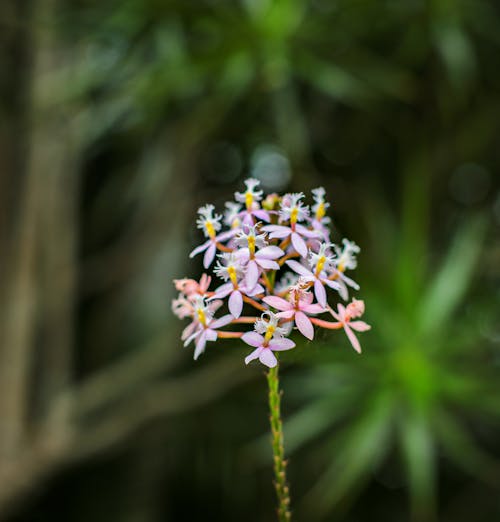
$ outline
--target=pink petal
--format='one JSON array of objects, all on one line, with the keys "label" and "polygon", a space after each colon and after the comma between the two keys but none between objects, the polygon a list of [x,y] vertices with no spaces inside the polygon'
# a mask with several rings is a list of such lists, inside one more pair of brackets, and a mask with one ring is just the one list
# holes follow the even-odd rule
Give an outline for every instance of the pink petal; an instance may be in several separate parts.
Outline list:
[{"label": "pink petal", "polygon": [[242,311],[243,305],[243,299],[241,294],[239,290],[234,290],[231,294],[228,304],[229,310],[233,316],[236,318],[240,317]]},{"label": "pink petal", "polygon": [[253,289],[257,283],[259,275],[259,269],[254,259],[248,262],[246,275],[245,278],[246,287],[249,289]]},{"label": "pink petal", "polygon": [[277,360],[271,349],[267,348],[263,348],[260,353],[259,358],[260,362],[262,363],[270,368],[272,368],[276,366],[278,361]]},{"label": "pink petal", "polygon": [[278,239],[282,239],[289,236],[292,230],[288,227],[276,225],[268,225],[263,227],[262,226],[262,230],[266,232],[270,233],[270,238],[272,239],[276,238]]},{"label": "pink petal", "polygon": [[298,253],[303,257],[307,257],[307,253],[308,251],[307,246],[305,242],[300,235],[295,232],[293,232],[291,236],[291,241],[293,246]]},{"label": "pink petal", "polygon": [[290,310],[279,312],[276,314],[278,317],[288,319],[292,318],[295,314],[295,310],[293,309]]},{"label": "pink petal", "polygon": [[352,331],[347,324],[344,324],[344,329],[354,349],[359,353],[361,353],[361,348],[360,344],[358,340]]},{"label": "pink petal", "polygon": [[220,299],[226,297],[231,292],[233,288],[233,284],[230,282],[222,285],[216,289],[214,295],[208,299],[211,301],[214,299]]},{"label": "pink petal", "polygon": [[270,217],[268,213],[266,211],[262,210],[255,210],[251,213],[258,218],[259,219],[268,222],[270,221]]},{"label": "pink petal", "polygon": [[206,343],[206,339],[205,332],[202,332],[197,341],[195,350],[194,355],[194,359],[197,360],[197,359],[204,351]]},{"label": "pink petal", "polygon": [[234,236],[238,233],[238,230],[236,229],[232,229],[234,230],[227,231],[220,234],[216,236],[216,240],[220,242],[220,241],[224,241]]},{"label": "pink petal", "polygon": [[310,340],[312,340],[314,336],[314,328],[311,322],[307,316],[303,312],[299,311],[295,315],[295,323],[300,332],[307,338]]},{"label": "pink petal", "polygon": [[194,249],[190,254],[189,257],[192,258],[198,254],[204,251],[208,248],[211,243],[210,239],[209,241],[208,241]]},{"label": "pink petal", "polygon": [[297,224],[296,227],[296,231],[302,235],[303,236],[310,238],[317,238],[321,236],[318,232],[314,230],[310,230],[303,226],[304,225]]},{"label": "pink petal", "polygon": [[252,332],[247,332],[242,335],[241,340],[250,345],[250,346],[259,347],[263,344],[264,340],[264,337],[256,332],[250,331]]},{"label": "pink petal", "polygon": [[268,246],[261,249],[257,252],[256,251],[255,257],[258,259],[276,259],[284,255],[284,254],[283,250],[275,246]]},{"label": "pink petal", "polygon": [[212,341],[212,342],[217,340],[217,333],[216,331],[211,329],[212,328],[207,328],[205,331],[206,340],[208,341]]},{"label": "pink petal", "polygon": [[287,265],[293,270],[300,275],[307,277],[313,277],[313,274],[305,267],[296,261],[291,260],[286,262]]},{"label": "pink petal", "polygon": [[331,288],[335,290],[339,290],[340,288],[340,284],[336,281],[331,280],[327,278],[321,278],[323,282]]},{"label": "pink petal", "polygon": [[343,274],[341,275],[342,279],[346,284],[355,289],[358,290],[360,289],[359,285],[353,280]]},{"label": "pink petal", "polygon": [[269,343],[269,348],[274,351],[282,351],[291,349],[295,347],[295,343],[291,340],[286,338],[274,338],[276,339],[272,339]]},{"label": "pink petal", "polygon": [[263,349],[264,348],[259,347],[248,355],[245,359],[245,364],[247,364],[247,365],[253,360],[259,357],[260,354]]},{"label": "pink petal", "polygon": [[314,289],[316,298],[319,304],[324,307],[326,306],[326,292],[320,280],[317,279],[314,284]]},{"label": "pink petal", "polygon": [[193,321],[193,322],[188,325],[183,331],[181,336],[181,340],[184,341],[192,335],[195,331],[199,325],[199,323],[197,323]]},{"label": "pink petal", "polygon": [[256,258],[255,260],[257,264],[266,270],[278,270],[280,269],[280,265],[275,261],[266,259],[262,259]]},{"label": "pink petal", "polygon": [[231,323],[234,318],[231,314],[227,314],[218,319],[212,321],[209,325],[211,329],[216,329],[225,326],[230,323]]},{"label": "pink petal", "polygon": [[308,313],[315,314],[321,313],[325,311],[325,308],[323,307],[319,304],[302,304],[302,302],[299,302],[299,308],[303,311]]},{"label": "pink petal", "polygon": [[367,322],[361,321],[351,321],[348,323],[351,328],[359,332],[362,332],[367,331],[371,329],[371,326],[366,323]]},{"label": "pink petal", "polygon": [[245,213],[245,214],[242,221],[243,221],[243,224],[253,226],[255,221],[251,213]]},{"label": "pink petal", "polygon": [[211,243],[204,255],[203,266],[204,264],[205,269],[209,268],[215,257],[216,251],[216,244],[212,242]]},{"label": "pink petal", "polygon": [[245,286],[244,292],[240,286],[240,290],[250,297],[254,296],[255,295],[260,294],[265,292],[264,288],[259,284],[257,284],[253,289],[249,290],[248,291]]},{"label": "pink petal", "polygon": [[293,305],[288,301],[284,299],[277,296],[267,296],[269,297],[264,297],[262,300],[267,304],[278,310],[282,311],[289,310],[293,309]]}]

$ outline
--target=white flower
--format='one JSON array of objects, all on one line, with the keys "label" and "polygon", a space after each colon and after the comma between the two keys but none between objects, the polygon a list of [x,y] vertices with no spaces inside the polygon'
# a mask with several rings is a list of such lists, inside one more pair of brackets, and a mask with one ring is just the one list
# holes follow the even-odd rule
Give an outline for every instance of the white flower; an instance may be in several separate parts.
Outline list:
[{"label": "white flower", "polygon": [[267,311],[262,314],[261,318],[260,318],[255,321],[254,328],[257,333],[264,335],[266,340],[269,341],[271,338],[282,337],[289,333],[289,328],[285,327],[279,326],[278,325],[280,319],[277,314],[270,311]]},{"label": "white flower", "polygon": [[232,228],[237,228],[241,226],[241,222],[239,216],[239,214],[242,208],[242,204],[231,202],[225,202],[225,206],[227,210],[224,213],[224,223]]},{"label": "white flower", "polygon": [[224,253],[217,256],[224,260],[225,264],[223,264],[218,261],[214,270],[217,276],[221,277],[225,281],[231,280],[231,282],[236,286],[238,279],[244,274],[244,270],[238,257],[233,253]]},{"label": "white flower", "polygon": [[342,272],[347,269],[351,270],[356,268],[357,264],[357,260],[355,256],[360,252],[359,246],[352,242],[344,238],[342,241],[343,246],[342,250],[338,245],[334,245],[336,256],[335,263],[338,270]]},{"label": "white flower", "polygon": [[311,208],[314,213],[316,220],[320,222],[327,223],[331,220],[327,217],[325,217],[326,211],[331,205],[324,199],[326,192],[323,187],[319,187],[312,190],[313,197],[315,204]]},{"label": "white flower", "polygon": [[242,248],[248,247],[250,252],[254,253],[256,248],[259,249],[265,247],[267,244],[266,237],[266,233],[258,234],[256,229],[258,224],[254,225],[245,225],[246,232],[243,230],[239,233],[235,239],[236,245]]},{"label": "white flower", "polygon": [[309,263],[312,269],[316,269],[316,275],[325,270],[327,271],[332,268],[335,264],[335,260],[333,254],[327,252],[333,244],[327,243],[322,243],[317,254],[309,250]]},{"label": "white flower", "polygon": [[282,197],[279,214],[282,221],[289,221],[293,224],[302,221],[309,216],[309,211],[308,207],[303,205],[301,200],[304,196],[303,192],[297,193],[286,194]]},{"label": "white flower", "polygon": [[216,233],[222,228],[220,223],[222,216],[218,214],[213,214],[215,208],[212,204],[208,204],[203,207],[198,208],[198,212],[199,216],[196,223],[198,228],[202,230],[206,238],[211,238],[215,237]]},{"label": "white flower", "polygon": [[262,200],[263,192],[262,190],[257,190],[257,188],[260,184],[259,180],[252,178],[245,180],[244,182],[246,186],[246,191],[241,193],[236,191],[235,196],[236,201],[240,203],[244,203],[247,209],[251,209],[254,202]]}]

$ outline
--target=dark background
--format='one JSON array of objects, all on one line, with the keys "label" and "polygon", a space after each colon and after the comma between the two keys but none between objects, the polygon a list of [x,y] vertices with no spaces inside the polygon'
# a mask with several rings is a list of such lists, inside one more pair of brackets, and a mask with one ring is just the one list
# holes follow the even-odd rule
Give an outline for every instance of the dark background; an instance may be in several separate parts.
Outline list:
[{"label": "dark background", "polygon": [[239,343],[213,345],[195,364],[180,342],[181,323],[171,314],[172,278],[201,274],[200,259],[188,260],[188,252],[201,240],[194,223],[197,206],[211,201],[220,209],[249,175],[259,178],[267,191],[306,191],[323,184],[330,198],[337,242],[345,235],[362,246],[356,277],[372,330],[362,336],[363,355],[357,356],[341,333],[325,333],[283,357],[282,377],[285,430],[295,520],[490,521],[500,519],[500,322],[499,318],[500,214],[500,9],[495,0],[107,0],[1,0],[0,17],[0,518],[5,521],[136,522],[215,520],[275,520],[264,372],[258,365],[244,367],[245,348]]}]

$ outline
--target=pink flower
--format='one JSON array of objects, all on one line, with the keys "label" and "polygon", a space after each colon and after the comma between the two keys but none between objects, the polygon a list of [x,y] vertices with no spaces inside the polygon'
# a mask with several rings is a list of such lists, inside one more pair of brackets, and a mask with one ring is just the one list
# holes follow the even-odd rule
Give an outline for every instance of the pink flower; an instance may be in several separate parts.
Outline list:
[{"label": "pink flower", "polygon": [[204,295],[207,291],[209,287],[211,281],[211,277],[204,273],[202,275],[199,283],[192,279],[183,278],[185,279],[174,280],[174,284],[176,289],[186,295],[188,298],[196,294]]},{"label": "pink flower", "polygon": [[281,351],[288,350],[295,347],[295,343],[289,339],[282,337],[290,332],[288,328],[278,325],[280,317],[273,313],[267,310],[260,318],[256,320],[254,327],[255,331],[246,333],[240,338],[246,343],[256,348],[255,350],[248,355],[245,359],[246,364],[257,358],[265,365],[271,368],[277,365],[277,360],[272,351]]},{"label": "pink flower", "polygon": [[243,306],[243,295],[250,297],[252,297],[258,294],[264,293],[264,288],[257,283],[251,291],[246,286],[240,282],[234,286],[232,282],[229,282],[222,285],[215,290],[215,294],[209,299],[222,299],[229,295],[228,307],[230,312],[234,318],[240,317]]},{"label": "pink flower", "polygon": [[361,353],[361,346],[353,331],[363,332],[368,330],[372,327],[363,321],[352,321],[352,320],[363,315],[365,308],[364,301],[354,299],[345,308],[342,304],[338,304],[338,312],[336,312],[329,307],[329,310],[332,315],[344,329],[354,349],[359,353]]},{"label": "pink flower", "polygon": [[204,352],[207,341],[215,341],[218,335],[216,329],[228,325],[234,318],[229,314],[217,319],[213,318],[213,311],[222,305],[220,301],[215,301],[206,306],[204,302],[204,298],[199,297],[194,305],[194,311],[193,322],[185,328],[182,335],[182,339],[185,347],[195,340],[195,346],[194,359],[196,360],[200,354]]},{"label": "pink flower", "polygon": [[318,232],[309,230],[298,222],[307,218],[309,214],[309,209],[302,205],[301,199],[304,197],[303,193],[297,193],[295,194],[286,194],[282,199],[279,213],[281,220],[290,222],[289,226],[277,225],[267,225],[262,228],[263,231],[270,233],[270,239],[284,239],[290,236],[291,242],[295,250],[303,257],[307,257],[307,246],[302,236],[309,238],[319,238]]},{"label": "pink flower", "polygon": [[273,338],[266,344],[265,337],[255,332],[246,332],[241,338],[243,341],[251,346],[256,347],[257,348],[244,359],[246,364],[257,358],[259,359],[261,363],[271,368],[277,366],[277,361],[276,356],[272,353],[275,351],[282,351],[291,349],[295,347],[295,343],[289,339],[283,338]]},{"label": "pink flower", "polygon": [[300,332],[311,341],[314,336],[314,328],[306,313],[315,314],[325,311],[324,307],[318,304],[312,304],[313,296],[310,292],[305,292],[302,288],[301,281],[296,287],[292,287],[291,292],[291,302],[276,296],[263,297],[263,301],[267,304],[281,311],[276,315],[282,318],[289,319],[293,318],[296,325]]},{"label": "pink flower", "polygon": [[317,301],[321,306],[325,307],[327,303],[326,293],[324,285],[326,285],[333,289],[337,290],[340,286],[337,282],[330,280],[322,269],[316,269],[314,273],[296,261],[291,260],[286,262],[286,264],[302,277],[306,281],[314,282],[314,291]]},{"label": "pink flower", "polygon": [[205,236],[209,238],[206,242],[196,248],[190,253],[189,257],[192,258],[201,252],[205,252],[203,263],[206,270],[214,260],[217,249],[217,243],[232,238],[237,232],[237,230],[230,230],[217,235],[215,234],[222,228],[220,223],[222,216],[213,214],[214,209],[214,205],[207,205],[198,209],[199,217],[197,221],[197,225],[203,232]]},{"label": "pink flower", "polygon": [[[256,225],[246,227],[248,232],[241,231],[236,239],[237,245],[242,248],[236,253],[241,262],[246,265],[246,271],[245,280],[247,289],[253,289],[257,283],[261,270],[280,270],[279,264],[274,260],[284,255],[284,251],[275,246],[266,246],[265,234],[258,234],[256,231]],[[257,252],[256,248],[261,248]]]},{"label": "pink flower", "polygon": [[256,220],[262,220],[268,222],[270,221],[270,215],[264,210],[262,210],[258,202],[262,199],[263,191],[256,188],[261,184],[259,180],[251,178],[244,181],[246,187],[246,191],[242,193],[238,192],[235,193],[235,198],[237,202],[245,204],[245,209],[239,212],[238,217],[242,220],[243,224],[249,225],[253,225]]}]

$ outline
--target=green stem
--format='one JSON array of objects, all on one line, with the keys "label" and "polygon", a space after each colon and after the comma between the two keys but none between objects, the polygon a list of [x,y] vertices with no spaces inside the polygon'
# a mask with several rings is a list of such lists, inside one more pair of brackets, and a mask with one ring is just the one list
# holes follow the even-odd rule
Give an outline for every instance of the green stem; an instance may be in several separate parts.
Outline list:
[{"label": "green stem", "polygon": [[267,377],[269,392],[270,422],[271,426],[273,456],[276,494],[278,499],[278,518],[279,522],[290,522],[291,518],[290,507],[290,496],[289,489],[286,478],[286,461],[284,457],[284,453],[283,432],[281,416],[280,405],[281,394],[279,388],[279,384],[278,365],[268,370]]}]

